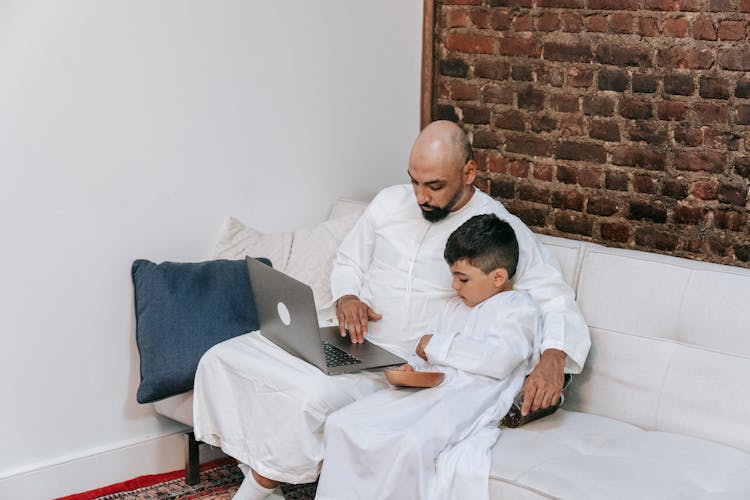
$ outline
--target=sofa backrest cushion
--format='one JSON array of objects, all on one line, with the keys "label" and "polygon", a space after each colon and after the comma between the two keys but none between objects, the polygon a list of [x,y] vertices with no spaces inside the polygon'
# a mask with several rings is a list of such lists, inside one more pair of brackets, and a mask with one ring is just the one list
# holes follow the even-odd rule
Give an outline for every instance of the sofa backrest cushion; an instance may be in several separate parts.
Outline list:
[{"label": "sofa backrest cushion", "polygon": [[670,262],[663,256],[642,253],[630,254],[617,250],[591,246],[585,252],[578,287],[578,303],[590,327],[598,328],[658,338],[677,339],[677,319],[681,306],[682,296],[690,277],[690,269]]},{"label": "sofa backrest cushion", "polygon": [[726,444],[750,452],[750,369],[750,361],[747,357],[715,352],[698,347],[678,344],[671,358],[662,385],[657,417],[657,429],[699,437]]},{"label": "sofa backrest cushion", "polygon": [[536,238],[544,251],[548,251],[557,259],[565,281],[575,290],[578,278],[580,257],[584,244],[582,242],[556,237],[546,235],[536,234]]},{"label": "sofa backrest cushion", "polygon": [[734,354],[750,357],[750,273],[741,270],[704,264],[696,267],[691,274],[684,293],[676,327],[679,340],[685,343]]},{"label": "sofa backrest cushion", "polygon": [[572,384],[566,393],[564,408],[609,417],[652,430],[656,428],[656,416],[661,388],[669,360],[673,352],[675,343],[592,327],[590,328],[592,345],[582,373],[574,377]]},{"label": "sofa backrest cushion", "polygon": [[678,433],[702,438],[750,451],[750,433],[747,429],[747,423],[750,419],[750,406],[746,403],[750,395],[750,359],[664,339],[652,338],[592,328],[592,347],[583,372],[575,378],[566,395],[565,408],[605,416],[633,424],[645,429]]},{"label": "sofa backrest cushion", "polygon": [[689,344],[750,357],[750,338],[746,333],[750,322],[750,270],[742,269],[629,250],[610,249],[589,244],[586,249],[579,279],[579,304],[590,326],[638,334],[644,336],[672,339]]},{"label": "sofa backrest cushion", "polygon": [[[744,423],[749,416],[750,382],[745,374],[750,373],[750,344],[748,307],[750,288],[750,271],[742,269],[629,250],[611,249],[591,244],[585,244],[577,291],[578,302],[592,332],[592,348],[582,374],[576,378],[569,392],[566,408],[612,417],[649,429],[694,435],[750,450],[750,440]],[[746,435],[738,440],[737,433]]]}]

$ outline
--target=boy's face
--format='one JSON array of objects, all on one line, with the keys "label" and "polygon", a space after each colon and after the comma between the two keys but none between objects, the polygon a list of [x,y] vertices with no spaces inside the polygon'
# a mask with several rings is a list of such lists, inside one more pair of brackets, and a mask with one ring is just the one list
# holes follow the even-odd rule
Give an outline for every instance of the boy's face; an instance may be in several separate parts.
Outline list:
[{"label": "boy's face", "polygon": [[467,306],[472,307],[482,302],[502,290],[503,287],[507,281],[503,274],[503,270],[498,269],[486,274],[480,269],[471,265],[465,259],[461,259],[449,267],[453,276],[452,287]]}]

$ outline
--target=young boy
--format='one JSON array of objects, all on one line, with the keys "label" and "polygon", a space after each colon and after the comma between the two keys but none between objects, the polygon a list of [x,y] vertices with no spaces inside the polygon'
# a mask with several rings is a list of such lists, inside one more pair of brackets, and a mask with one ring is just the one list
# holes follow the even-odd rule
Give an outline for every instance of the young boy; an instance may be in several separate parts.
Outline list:
[{"label": "young boy", "polygon": [[487,499],[491,449],[500,434],[499,421],[505,415],[523,384],[524,378],[538,361],[541,324],[538,309],[527,292],[513,290],[511,281],[518,263],[518,242],[509,224],[491,214],[472,217],[450,235],[443,253],[453,275],[452,286],[458,294],[433,322],[429,333],[421,337],[415,349],[416,355],[404,369],[445,372],[442,385],[428,389],[392,389],[378,392],[330,414],[325,425],[325,456],[316,498],[321,500],[388,499]]}]

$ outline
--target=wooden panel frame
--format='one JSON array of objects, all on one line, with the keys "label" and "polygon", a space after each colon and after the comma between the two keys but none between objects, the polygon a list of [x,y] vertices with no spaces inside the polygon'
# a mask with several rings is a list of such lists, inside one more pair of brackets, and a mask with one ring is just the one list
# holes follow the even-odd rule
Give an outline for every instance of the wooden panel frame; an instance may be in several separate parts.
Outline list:
[{"label": "wooden panel frame", "polygon": [[435,20],[435,0],[423,0],[423,23],[422,44],[421,85],[420,124],[420,130],[428,125],[433,119],[433,100],[434,78],[435,55],[434,44]]}]

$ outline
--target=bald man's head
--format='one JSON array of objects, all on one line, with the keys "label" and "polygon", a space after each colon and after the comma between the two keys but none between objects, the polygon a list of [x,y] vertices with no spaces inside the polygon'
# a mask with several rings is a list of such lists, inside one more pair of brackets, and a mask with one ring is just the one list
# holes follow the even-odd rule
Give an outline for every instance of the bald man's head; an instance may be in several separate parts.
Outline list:
[{"label": "bald man's head", "polygon": [[435,222],[444,218],[452,211],[459,209],[470,199],[473,193],[472,185],[476,174],[476,165],[473,159],[471,146],[466,135],[457,124],[449,121],[436,121],[424,128],[417,138],[412,148],[409,160],[409,173],[417,200],[427,221]]},{"label": "bald man's head", "polygon": [[412,154],[443,156],[443,160],[449,159],[455,168],[460,168],[468,162],[473,159],[473,155],[472,148],[467,136],[464,132],[456,123],[445,120],[440,120],[431,123],[424,128],[417,138],[412,149]]}]

